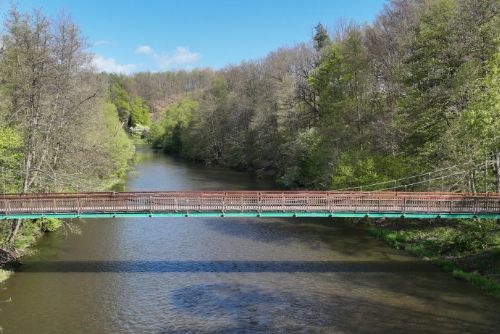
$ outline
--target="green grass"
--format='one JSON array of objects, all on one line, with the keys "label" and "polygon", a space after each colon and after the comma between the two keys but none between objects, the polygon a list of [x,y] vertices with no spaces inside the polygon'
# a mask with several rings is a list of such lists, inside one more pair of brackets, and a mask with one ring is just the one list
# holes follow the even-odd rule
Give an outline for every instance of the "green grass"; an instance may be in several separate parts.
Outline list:
[{"label": "green grass", "polygon": [[1,283],[8,279],[12,273],[12,271],[1,269],[0,270],[0,283]]},{"label": "green grass", "polygon": [[365,226],[370,234],[384,241],[394,248],[404,250],[414,255],[431,261],[446,271],[451,273],[455,278],[467,281],[495,297],[500,298],[500,243],[499,222],[492,220],[462,220],[450,223],[441,221],[427,222],[406,220],[399,222],[382,222],[366,221]]},{"label": "green grass", "polygon": [[479,273],[475,272],[465,272],[459,269],[454,269],[452,272],[453,276],[459,279],[462,279],[467,281],[487,292],[495,297],[500,298],[500,283],[495,280],[493,280],[484,276]]},{"label": "green grass", "polygon": [[[41,218],[39,219],[28,219],[23,221],[15,240],[12,245],[1,244],[0,246],[6,249],[13,248],[17,254],[25,255],[31,253],[31,247],[36,243],[37,239],[45,233],[55,232],[62,226],[62,222],[60,219],[50,218]],[[5,242],[5,241],[11,229],[6,229],[0,238]],[[10,221],[4,223],[5,226],[10,226]]]}]

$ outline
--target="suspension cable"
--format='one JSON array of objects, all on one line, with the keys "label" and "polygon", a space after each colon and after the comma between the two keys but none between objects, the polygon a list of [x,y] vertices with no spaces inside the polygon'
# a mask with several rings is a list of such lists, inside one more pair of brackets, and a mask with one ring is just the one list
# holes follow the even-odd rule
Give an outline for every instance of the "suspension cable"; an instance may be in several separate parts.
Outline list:
[{"label": "suspension cable", "polygon": [[493,161],[488,161],[488,163],[481,163],[474,166],[475,168],[471,170],[462,170],[462,171],[446,175],[420,181],[407,184],[400,185],[377,190],[377,191],[381,191],[398,189],[416,185],[430,182],[438,180],[442,180],[453,176],[465,174],[469,172],[478,170],[482,170],[483,166],[487,168],[491,163],[492,165]]},{"label": "suspension cable", "polygon": [[[391,183],[395,183],[401,181],[408,180],[424,176],[428,176],[448,170],[459,167],[468,165],[472,163],[472,160],[464,163],[446,167],[423,173],[409,176],[397,179],[394,179],[386,181],[382,181],[360,186],[351,187],[336,189],[338,191],[344,191],[361,189],[366,188],[370,188],[374,186],[387,184]],[[391,189],[395,189],[428,182],[439,179],[450,177],[447,175],[444,176],[426,180],[392,187],[388,187],[381,190]],[[486,167],[495,162],[490,160],[480,164],[473,166],[472,170],[476,170],[478,166],[481,167]],[[450,175],[457,175],[462,174],[471,170],[469,169],[461,173],[454,173]]]}]

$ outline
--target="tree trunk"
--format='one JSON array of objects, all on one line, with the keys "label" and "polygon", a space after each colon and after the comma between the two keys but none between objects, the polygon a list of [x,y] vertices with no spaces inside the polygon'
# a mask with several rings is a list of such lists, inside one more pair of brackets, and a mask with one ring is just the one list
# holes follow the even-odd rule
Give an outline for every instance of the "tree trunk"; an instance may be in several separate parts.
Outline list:
[{"label": "tree trunk", "polygon": [[476,180],[475,171],[472,171],[470,177],[470,190],[472,193],[476,193]]},{"label": "tree trunk", "polygon": [[10,234],[7,240],[7,244],[10,245],[14,242],[18,232],[22,224],[22,220],[20,219],[14,219],[12,225],[12,229]]},{"label": "tree trunk", "polygon": [[495,182],[496,192],[499,193],[500,193],[500,152],[498,153],[496,153],[494,157],[494,166],[495,178]]},{"label": "tree trunk", "polygon": [[[31,140],[30,140],[28,153],[25,159],[24,176],[22,193],[27,193],[29,189],[30,183],[29,181],[30,177],[31,167],[33,159],[33,155],[32,150],[33,144]],[[7,245],[11,245],[15,240],[23,221],[20,219],[13,219],[12,225],[11,232],[7,240]]]}]

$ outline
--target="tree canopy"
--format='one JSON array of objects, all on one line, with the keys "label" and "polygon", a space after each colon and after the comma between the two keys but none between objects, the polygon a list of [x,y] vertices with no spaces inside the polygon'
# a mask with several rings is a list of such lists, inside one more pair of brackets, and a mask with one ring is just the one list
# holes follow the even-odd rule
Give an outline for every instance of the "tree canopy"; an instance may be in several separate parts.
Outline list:
[{"label": "tree canopy", "polygon": [[[157,100],[180,99],[186,96],[197,105],[185,111],[185,118],[174,112],[176,118],[185,120],[172,132],[171,115],[161,114],[151,140],[172,152],[172,142],[176,142],[174,151],[183,156],[207,162],[272,174],[287,186],[330,189],[366,185],[454,166],[455,178],[440,174],[433,182],[409,182],[414,189],[461,190],[475,191],[477,183],[488,183],[487,190],[495,190],[496,154],[500,151],[498,124],[500,117],[498,102],[498,56],[500,29],[497,0],[450,0],[410,1],[392,0],[371,25],[340,22],[336,31],[329,31],[319,22],[310,43],[280,49],[261,59],[227,67],[205,77],[196,88],[159,96]],[[146,79],[142,74],[132,77],[132,82]],[[400,182],[395,182],[392,187],[405,186]],[[171,110],[181,110],[174,104]],[[193,73],[193,77],[199,78],[199,73]]]}]

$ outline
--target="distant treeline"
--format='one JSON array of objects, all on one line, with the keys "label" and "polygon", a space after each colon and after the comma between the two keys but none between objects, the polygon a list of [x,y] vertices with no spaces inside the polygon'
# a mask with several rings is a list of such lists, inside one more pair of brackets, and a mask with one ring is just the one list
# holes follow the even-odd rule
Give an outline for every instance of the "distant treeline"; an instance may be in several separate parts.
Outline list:
[{"label": "distant treeline", "polygon": [[[131,96],[139,96],[153,113],[153,123],[148,135],[153,145],[188,158],[235,168],[274,174],[279,181],[290,187],[341,188],[395,179],[447,167],[432,183],[423,183],[421,177],[407,180],[408,188],[427,188],[441,190],[493,191],[498,189],[498,156],[494,155],[500,151],[500,28],[498,0],[391,0],[372,24],[362,25],[352,22],[341,22],[330,32],[321,24],[317,24],[312,41],[289,48],[278,49],[262,59],[227,67],[219,71],[201,70],[160,73],[140,73],[130,77],[114,77]],[[383,184],[383,186],[401,186],[401,182]]]}]

